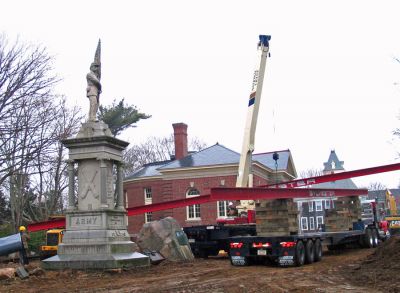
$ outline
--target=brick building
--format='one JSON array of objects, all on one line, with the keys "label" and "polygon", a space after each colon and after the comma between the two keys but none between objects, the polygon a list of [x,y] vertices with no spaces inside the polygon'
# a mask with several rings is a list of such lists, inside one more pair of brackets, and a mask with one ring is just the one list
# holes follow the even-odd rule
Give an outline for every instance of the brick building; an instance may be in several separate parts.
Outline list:
[{"label": "brick building", "polygon": [[[139,206],[146,204],[157,203],[209,194],[211,187],[234,187],[236,183],[240,154],[218,143],[196,153],[189,153],[187,139],[187,125],[183,123],[173,124],[174,132],[175,156],[170,160],[148,164],[124,179],[124,187],[128,207]],[[129,217],[128,227],[129,233],[137,233],[145,222],[156,220],[169,216],[173,217],[183,226],[215,224],[218,218],[227,218],[228,201],[220,201],[150,213],[143,215]],[[252,165],[252,170],[254,178],[254,186],[293,179],[297,176],[290,150],[278,151],[279,159],[276,165],[273,159],[273,152],[257,154],[253,154]]]}]

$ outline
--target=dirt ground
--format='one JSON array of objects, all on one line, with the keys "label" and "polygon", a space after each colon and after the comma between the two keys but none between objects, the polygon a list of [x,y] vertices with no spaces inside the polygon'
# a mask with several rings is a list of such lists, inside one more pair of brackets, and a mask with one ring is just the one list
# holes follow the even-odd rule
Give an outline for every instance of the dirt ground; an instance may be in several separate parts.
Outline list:
[{"label": "dirt ground", "polygon": [[[257,265],[246,267],[232,267],[226,255],[208,259],[197,259],[191,263],[173,263],[165,261],[159,264],[146,268],[135,269],[117,272],[57,271],[44,271],[36,270],[36,274],[24,280],[17,278],[10,280],[0,280],[0,292],[148,292],[172,292],[187,293],[192,292],[231,293],[260,292],[341,292],[400,292],[400,238],[393,238],[374,249],[348,249],[338,252],[325,252],[321,262],[316,263],[298,268],[281,268],[270,265]],[[38,261],[34,261],[27,269],[31,272],[40,265]],[[9,267],[13,264],[1,264],[0,267]]]}]

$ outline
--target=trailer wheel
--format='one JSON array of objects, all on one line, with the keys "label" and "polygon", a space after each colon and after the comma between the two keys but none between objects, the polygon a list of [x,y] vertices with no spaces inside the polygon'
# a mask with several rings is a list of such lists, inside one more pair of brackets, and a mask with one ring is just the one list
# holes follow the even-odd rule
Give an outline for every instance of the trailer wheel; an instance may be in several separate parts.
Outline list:
[{"label": "trailer wheel", "polygon": [[305,261],[305,249],[304,245],[302,241],[298,241],[295,248],[295,264],[296,266],[300,266],[304,265]]},{"label": "trailer wheel", "polygon": [[364,241],[364,247],[367,248],[372,248],[373,246],[373,237],[372,233],[373,234],[371,229],[366,229],[365,232],[364,239],[363,243]]},{"label": "trailer wheel", "polygon": [[306,264],[310,264],[314,262],[314,257],[315,253],[314,248],[315,250],[314,245],[312,240],[308,240],[306,243],[305,250],[305,262]]},{"label": "trailer wheel", "polygon": [[316,239],[314,245],[314,261],[317,262],[321,260],[322,258],[322,245],[320,239]]}]

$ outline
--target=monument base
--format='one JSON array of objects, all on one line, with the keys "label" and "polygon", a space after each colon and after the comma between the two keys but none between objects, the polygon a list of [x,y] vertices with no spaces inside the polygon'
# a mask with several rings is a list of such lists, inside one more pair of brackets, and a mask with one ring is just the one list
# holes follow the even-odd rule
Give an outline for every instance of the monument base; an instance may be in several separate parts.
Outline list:
[{"label": "monument base", "polygon": [[131,253],[119,253],[107,255],[57,255],[49,258],[42,261],[42,268],[49,270],[76,269],[108,269],[123,268],[144,267],[148,267],[150,264],[150,260],[148,256],[142,254],[137,252]]},{"label": "monument base", "polygon": [[138,247],[135,243],[131,241],[126,228],[126,212],[119,210],[106,210],[84,211],[71,210],[66,212],[66,230],[64,233],[62,242],[58,246],[58,255],[42,261],[42,268],[51,270],[64,269],[110,269],[121,268],[142,267],[150,265],[150,260],[148,256],[136,252]]}]

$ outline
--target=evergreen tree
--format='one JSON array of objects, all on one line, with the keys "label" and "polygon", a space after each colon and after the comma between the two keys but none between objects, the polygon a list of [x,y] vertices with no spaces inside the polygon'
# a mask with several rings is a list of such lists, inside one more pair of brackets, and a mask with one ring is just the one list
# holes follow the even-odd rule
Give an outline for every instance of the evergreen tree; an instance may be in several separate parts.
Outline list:
[{"label": "evergreen tree", "polygon": [[124,104],[124,98],[117,103],[115,99],[111,106],[99,106],[98,119],[106,123],[109,127],[114,137],[120,134],[124,130],[130,127],[135,127],[135,123],[142,119],[146,119],[152,117],[144,113],[139,112],[136,107],[137,106]]}]

